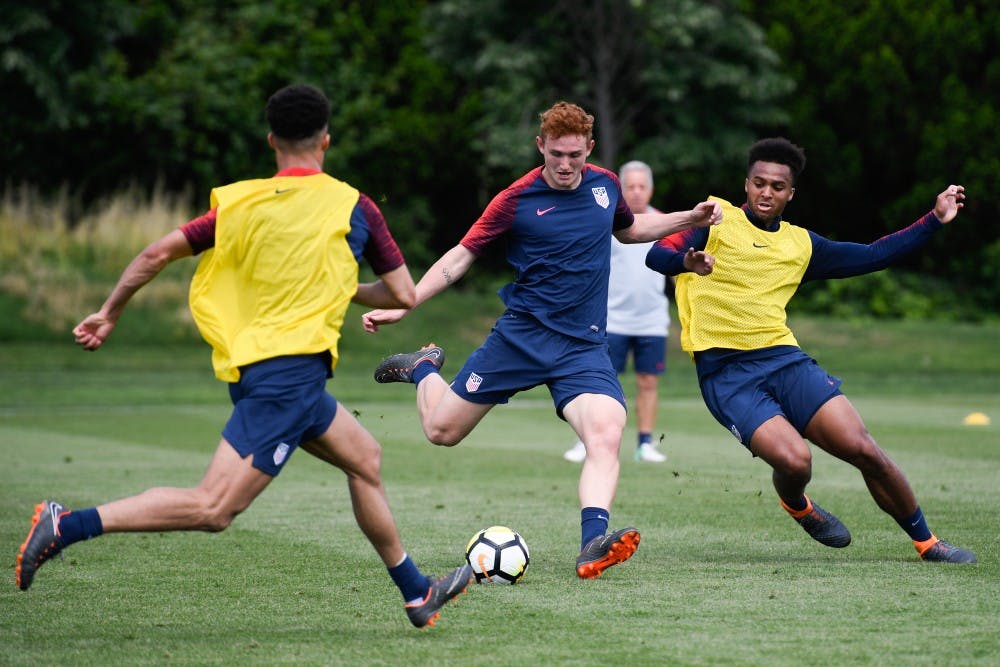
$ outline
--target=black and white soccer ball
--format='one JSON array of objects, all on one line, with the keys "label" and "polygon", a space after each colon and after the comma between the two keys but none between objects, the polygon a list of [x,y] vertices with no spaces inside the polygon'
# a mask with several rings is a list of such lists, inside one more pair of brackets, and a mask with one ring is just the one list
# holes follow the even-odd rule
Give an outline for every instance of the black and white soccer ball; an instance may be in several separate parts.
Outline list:
[{"label": "black and white soccer ball", "polygon": [[479,531],[469,541],[466,548],[466,558],[473,570],[477,583],[515,584],[521,580],[530,562],[530,558],[528,546],[520,534],[506,526],[493,526]]}]

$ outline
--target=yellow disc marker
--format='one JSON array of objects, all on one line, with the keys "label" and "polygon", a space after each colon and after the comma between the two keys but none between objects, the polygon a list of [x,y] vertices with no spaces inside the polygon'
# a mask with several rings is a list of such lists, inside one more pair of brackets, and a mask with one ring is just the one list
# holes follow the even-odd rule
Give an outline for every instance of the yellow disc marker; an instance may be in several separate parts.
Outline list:
[{"label": "yellow disc marker", "polygon": [[963,420],[963,424],[973,426],[983,426],[990,425],[991,421],[987,415],[981,412],[974,412],[967,415]]}]

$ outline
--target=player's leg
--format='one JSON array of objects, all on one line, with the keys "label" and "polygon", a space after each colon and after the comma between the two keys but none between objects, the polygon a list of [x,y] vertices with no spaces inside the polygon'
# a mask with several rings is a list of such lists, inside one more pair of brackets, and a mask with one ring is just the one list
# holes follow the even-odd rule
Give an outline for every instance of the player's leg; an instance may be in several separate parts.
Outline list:
[{"label": "player's leg", "polygon": [[425,435],[430,442],[444,446],[453,446],[462,441],[495,405],[491,403],[475,403],[458,396],[438,373],[433,373],[426,376],[417,386],[417,409]]},{"label": "player's leg", "polygon": [[456,568],[440,579],[433,579],[423,574],[405,551],[389,506],[381,476],[381,447],[375,439],[357,420],[350,411],[338,405],[335,416],[326,431],[319,436],[302,444],[305,451],[341,469],[347,477],[353,512],[359,526],[380,557],[404,598],[408,615],[412,623],[418,627],[433,625],[441,607],[465,589],[471,576],[471,570],[467,564]]},{"label": "player's leg", "polygon": [[616,492],[619,473],[619,451],[626,418],[626,411],[619,401],[606,395],[586,393],[577,396],[565,405],[562,412],[567,422],[572,426],[586,446],[587,455],[582,468],[578,489],[581,506],[610,508]]},{"label": "player's leg", "polygon": [[763,423],[754,431],[748,447],[752,453],[767,462],[772,468],[772,482],[783,507],[803,528],[814,539],[825,545],[838,548],[848,546],[851,540],[850,532],[835,516],[810,500],[804,491],[811,478],[811,452],[808,444],[784,416],[776,415]]},{"label": "player's leg", "polygon": [[218,532],[228,527],[236,516],[247,508],[272,480],[272,476],[252,466],[252,456],[241,457],[226,440],[222,439],[205,474],[199,484],[193,488],[179,488],[165,487],[153,488],[135,496],[114,501],[97,507],[105,532],[169,531],[176,530],[200,530]]},{"label": "player's leg", "polygon": [[36,506],[31,529],[18,554],[16,572],[17,585],[24,591],[30,586],[37,568],[71,544],[110,532],[133,532],[189,530],[221,531],[262,492],[274,477],[253,467],[250,456],[242,458],[226,440],[222,439],[205,474],[198,486],[191,488],[158,487],[147,490],[139,494],[95,507],[72,511],[53,501],[46,501]]},{"label": "player's leg", "polygon": [[[609,567],[629,559],[638,547],[640,535],[637,529],[629,527],[607,533],[610,517],[610,510],[617,488],[619,469],[619,453],[626,417],[624,398],[617,376],[605,355],[594,355],[589,361],[587,352],[581,349],[572,360],[590,365],[589,370],[549,383],[557,406],[562,406],[559,412],[571,425],[586,443],[587,453],[581,472],[578,491],[581,507],[581,551],[576,561],[576,571],[580,578],[595,578]],[[575,394],[577,387],[588,386],[590,391]]]},{"label": "player's leg", "polygon": [[851,464],[860,471],[867,487],[877,505],[894,519],[912,539],[918,552],[923,559],[949,562],[975,562],[975,557],[969,552],[942,541],[935,537],[928,527],[911,486],[900,468],[876,442],[865,426],[861,417],[845,395],[839,394],[825,403],[809,421],[804,430],[805,436],[832,455]]}]

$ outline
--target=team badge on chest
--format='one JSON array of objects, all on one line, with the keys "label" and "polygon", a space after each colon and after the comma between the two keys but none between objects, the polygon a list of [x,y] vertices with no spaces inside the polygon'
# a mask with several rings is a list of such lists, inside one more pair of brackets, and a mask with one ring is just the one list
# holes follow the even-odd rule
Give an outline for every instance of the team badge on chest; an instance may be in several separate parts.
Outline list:
[{"label": "team badge on chest", "polygon": [[610,206],[610,201],[606,187],[595,187],[591,189],[596,201],[602,208],[606,209]]}]

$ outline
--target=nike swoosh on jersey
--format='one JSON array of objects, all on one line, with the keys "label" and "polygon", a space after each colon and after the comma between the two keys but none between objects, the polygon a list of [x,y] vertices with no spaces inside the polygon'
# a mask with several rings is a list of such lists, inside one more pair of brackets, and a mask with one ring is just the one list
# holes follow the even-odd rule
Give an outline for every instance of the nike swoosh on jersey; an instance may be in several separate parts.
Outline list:
[{"label": "nike swoosh on jersey", "polygon": [[754,243],[753,242],[753,247],[758,248],[766,248],[770,246],[768,245],[761,245]]},{"label": "nike swoosh on jersey", "polygon": [[538,216],[542,216],[556,208],[556,206],[553,206],[546,209],[540,209],[536,208],[536,215]]},{"label": "nike swoosh on jersey", "polygon": [[275,194],[281,194],[289,192],[295,189],[296,188],[287,188],[283,189],[277,188],[275,190]]}]

